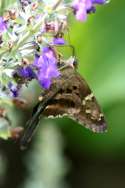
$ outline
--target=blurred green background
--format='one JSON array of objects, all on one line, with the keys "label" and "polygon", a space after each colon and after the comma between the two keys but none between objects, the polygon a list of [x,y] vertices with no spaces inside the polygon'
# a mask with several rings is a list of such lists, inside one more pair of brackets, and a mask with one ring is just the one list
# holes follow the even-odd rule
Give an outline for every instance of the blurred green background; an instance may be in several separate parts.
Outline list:
[{"label": "blurred green background", "polygon": [[[20,151],[19,146],[11,141],[0,141],[0,188],[5,188],[9,187],[18,188],[58,188],[62,187],[81,188],[88,188],[95,187],[108,188],[125,187],[125,1],[123,0],[112,0],[110,3],[104,6],[98,6],[96,14],[90,15],[86,23],[78,23],[75,19],[71,19],[70,37],[71,43],[75,46],[77,56],[79,60],[79,71],[84,78],[85,78],[92,89],[102,108],[106,118],[108,127],[108,132],[104,134],[94,134],[84,128],[68,118],[52,120],[46,120],[42,122],[28,149],[25,151]],[[18,123],[28,120],[29,110],[21,111],[18,109]],[[34,98],[35,96],[35,92],[31,85],[29,91],[32,91]],[[17,110],[13,108],[11,111],[13,115]],[[25,91],[25,96],[28,96],[27,91]]]}]

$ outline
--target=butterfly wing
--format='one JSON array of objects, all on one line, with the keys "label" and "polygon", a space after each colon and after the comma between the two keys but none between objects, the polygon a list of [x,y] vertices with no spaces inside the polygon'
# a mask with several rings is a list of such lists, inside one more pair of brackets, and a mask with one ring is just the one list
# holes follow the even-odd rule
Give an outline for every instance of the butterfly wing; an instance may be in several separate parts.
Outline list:
[{"label": "butterfly wing", "polygon": [[[94,132],[103,132],[107,129],[106,124],[104,117],[104,116],[96,99],[85,80],[79,74],[79,73],[72,69],[71,68],[70,76],[72,73],[72,78],[68,80],[67,79],[67,84],[56,94],[54,98],[51,99],[42,114],[48,117],[58,117],[67,116],[72,119],[76,121],[87,128],[93,131]],[[64,73],[64,74],[66,78],[66,73]],[[69,71],[68,73],[67,77],[69,75]]]}]

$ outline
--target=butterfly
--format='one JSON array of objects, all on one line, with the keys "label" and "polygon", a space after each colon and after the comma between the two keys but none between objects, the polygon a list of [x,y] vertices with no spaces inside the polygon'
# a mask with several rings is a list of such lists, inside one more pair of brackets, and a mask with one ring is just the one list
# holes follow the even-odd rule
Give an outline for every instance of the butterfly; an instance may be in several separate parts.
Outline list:
[{"label": "butterfly", "polygon": [[73,62],[67,63],[67,65],[60,69],[61,75],[61,76],[55,79],[53,79],[51,86],[48,90],[45,90],[40,98],[40,100],[33,110],[32,116],[31,118],[27,123],[26,128],[20,142],[22,148],[24,148],[31,139],[33,134],[35,131],[39,122],[40,118],[45,117],[61,117],[66,116],[70,118],[87,128],[94,132],[101,133],[105,132],[107,128],[105,119],[100,107],[95,97],[90,88],[82,76],[78,73],[76,68],[75,65],[75,59],[72,59]]}]

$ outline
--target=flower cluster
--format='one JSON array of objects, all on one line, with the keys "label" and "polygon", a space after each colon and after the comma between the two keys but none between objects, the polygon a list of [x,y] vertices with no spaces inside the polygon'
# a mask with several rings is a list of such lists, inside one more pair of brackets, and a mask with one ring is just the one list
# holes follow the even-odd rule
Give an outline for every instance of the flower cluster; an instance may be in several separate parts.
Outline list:
[{"label": "flower cluster", "polygon": [[76,20],[85,21],[88,13],[95,12],[95,4],[104,4],[108,1],[104,0],[74,0],[66,1],[58,0],[55,2],[54,0],[49,3],[49,1],[23,0],[17,2],[19,3],[14,4],[12,8],[7,10],[3,16],[4,17],[0,17],[0,80],[1,92],[6,90],[7,96],[9,91],[11,97],[15,97],[19,96],[20,90],[23,84],[26,84],[32,80],[32,79],[36,79],[40,85],[44,89],[49,89],[54,78],[58,78],[62,74],[59,70],[58,63],[59,51],[54,47],[59,46],[64,46],[68,43],[65,38],[65,34],[68,29],[68,14],[72,11],[76,17]]}]

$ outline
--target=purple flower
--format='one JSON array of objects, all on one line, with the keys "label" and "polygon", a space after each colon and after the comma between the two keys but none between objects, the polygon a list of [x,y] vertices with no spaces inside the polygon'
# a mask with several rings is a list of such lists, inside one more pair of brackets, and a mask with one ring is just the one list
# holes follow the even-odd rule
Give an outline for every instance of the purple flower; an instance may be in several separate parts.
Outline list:
[{"label": "purple flower", "polygon": [[11,92],[13,97],[17,97],[19,94],[19,87],[16,85],[12,84],[12,82],[9,82],[8,85],[8,87],[10,91]]},{"label": "purple flower", "polygon": [[52,62],[53,63],[49,63],[49,64],[45,62],[41,68],[38,72],[38,79],[41,86],[46,89],[50,89],[49,88],[51,84],[52,78],[55,78],[59,76],[60,74],[58,70],[57,71],[57,67],[56,64]]},{"label": "purple flower", "polygon": [[65,44],[65,40],[63,38],[59,37],[57,38],[56,36],[53,40],[53,44],[58,45],[64,45]]},{"label": "purple flower", "polygon": [[45,47],[44,49],[43,47],[42,55],[38,57],[37,55],[36,57],[33,65],[37,68],[37,78],[41,86],[45,89],[50,89],[48,88],[52,85],[51,84],[53,78],[57,78],[60,74],[57,68],[57,64],[54,52],[50,47]]},{"label": "purple flower", "polygon": [[56,60],[54,52],[50,47],[44,47],[42,53],[42,55],[41,56],[35,55],[35,59],[33,65],[39,69],[40,67],[41,69],[41,65],[43,67],[44,62],[49,62],[47,63],[52,62],[56,62]]},{"label": "purple flower", "polygon": [[0,17],[0,33],[2,33],[7,30],[7,28],[6,24],[3,19],[3,17]]},{"label": "purple flower", "polygon": [[18,72],[19,76],[29,79],[31,79],[35,78],[35,74],[30,66],[26,66],[28,67],[22,67],[18,69]]},{"label": "purple flower", "polygon": [[77,20],[81,21],[85,21],[87,18],[87,14],[93,12],[95,12],[95,9],[94,4],[102,4],[106,3],[107,0],[74,0],[72,6],[74,10],[74,14],[75,14]]}]

